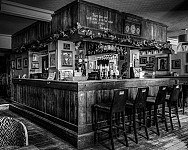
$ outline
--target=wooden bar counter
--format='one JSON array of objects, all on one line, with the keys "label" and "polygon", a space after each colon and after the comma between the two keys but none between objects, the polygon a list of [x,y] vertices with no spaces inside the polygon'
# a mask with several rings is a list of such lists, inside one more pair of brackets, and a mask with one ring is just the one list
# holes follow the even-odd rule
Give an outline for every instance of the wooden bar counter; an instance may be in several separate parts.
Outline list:
[{"label": "wooden bar counter", "polygon": [[[132,100],[136,95],[137,87],[146,86],[150,87],[149,91],[150,95],[155,95],[159,85],[170,85],[175,83],[174,79],[167,78],[149,79],[130,79],[118,80],[114,79],[102,80],[80,81],[53,81],[38,79],[22,79],[15,78],[13,81],[13,94],[12,103],[10,106],[10,110],[15,111],[43,126],[69,142],[77,148],[79,149],[87,147],[93,145],[92,115],[92,105],[99,102],[106,102],[112,99],[114,89],[129,88],[129,99]],[[101,120],[104,120],[102,114],[101,116]]]}]

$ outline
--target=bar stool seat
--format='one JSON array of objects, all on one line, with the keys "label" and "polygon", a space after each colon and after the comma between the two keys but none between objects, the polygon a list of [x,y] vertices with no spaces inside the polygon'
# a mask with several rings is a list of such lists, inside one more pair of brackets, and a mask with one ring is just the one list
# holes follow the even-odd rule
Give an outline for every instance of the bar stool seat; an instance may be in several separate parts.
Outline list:
[{"label": "bar stool seat", "polygon": [[[108,103],[104,103],[94,104],[93,106],[93,110],[94,118],[93,116],[94,122],[94,140],[95,144],[97,140],[97,135],[98,131],[105,132],[109,133],[109,136],[111,140],[111,145],[113,150],[114,150],[114,147],[113,134],[116,133],[116,138],[119,133],[119,132],[113,132],[113,128],[116,128],[117,130],[117,131],[121,130],[123,132],[126,143],[126,146],[128,146],[128,142],[127,137],[125,126],[125,108],[126,102],[128,98],[128,89],[115,89],[114,91],[114,95],[112,101]],[[100,125],[99,127],[100,122],[98,117],[98,112],[102,112],[106,114],[107,114],[107,122],[108,124],[102,126]],[[119,118],[115,118],[116,113],[117,114],[120,115]],[[123,121],[117,121],[114,119],[120,119]]]},{"label": "bar stool seat", "polygon": [[[150,125],[151,125],[151,121],[153,121],[153,124],[157,126],[156,127],[157,132],[156,133],[153,129],[152,131],[158,135],[160,135],[158,122],[158,118],[161,118],[165,123],[166,131],[168,132],[167,122],[165,116],[164,112],[165,106],[165,101],[167,89],[167,86],[159,86],[159,88],[156,96],[148,96],[147,99],[147,107],[149,111],[149,116],[148,120],[150,121]],[[161,105],[162,105],[162,110],[161,114],[158,110],[158,106]],[[154,111],[152,116],[151,109],[152,105],[154,107],[153,111]]]}]

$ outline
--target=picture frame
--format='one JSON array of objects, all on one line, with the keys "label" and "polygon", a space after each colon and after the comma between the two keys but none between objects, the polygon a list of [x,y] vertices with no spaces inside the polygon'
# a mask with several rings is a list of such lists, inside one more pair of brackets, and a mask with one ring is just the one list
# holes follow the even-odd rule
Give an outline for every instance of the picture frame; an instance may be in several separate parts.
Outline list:
[{"label": "picture frame", "polygon": [[172,65],[172,69],[181,69],[181,59],[175,59],[177,60],[173,60],[171,61]]},{"label": "picture frame", "polygon": [[16,58],[16,68],[17,70],[21,70],[22,68],[22,59],[23,58],[20,57]]},{"label": "picture frame", "polygon": [[153,63],[154,65],[155,61],[155,56],[151,56],[153,57],[149,57],[149,63]]},{"label": "picture frame", "polygon": [[32,62],[31,64],[31,68],[34,69],[39,69],[39,63],[37,62]]},{"label": "picture frame", "polygon": [[38,62],[39,61],[39,57],[37,53],[33,53],[32,56],[32,61],[34,62]]},{"label": "picture frame", "polygon": [[188,65],[185,65],[185,73],[188,73]]},{"label": "picture frame", "polygon": [[11,69],[15,69],[16,67],[15,60],[11,60]]},{"label": "picture frame", "polygon": [[186,63],[188,63],[188,53],[186,53]]},{"label": "picture frame", "polygon": [[147,57],[140,57],[140,64],[146,64],[147,62]]},{"label": "picture frame", "polygon": [[73,55],[72,51],[62,51],[61,54],[61,64],[62,68],[63,66],[72,67],[73,65]]},{"label": "picture frame", "polygon": [[168,61],[168,57],[158,57],[157,60],[157,70],[160,71],[168,71],[169,69]]},{"label": "picture frame", "polygon": [[56,52],[54,51],[50,52],[49,53],[49,67],[56,67]]},{"label": "picture frame", "polygon": [[24,58],[23,61],[23,67],[26,68],[28,67],[28,58]]},{"label": "picture frame", "polygon": [[71,44],[67,43],[63,43],[63,49],[66,50],[70,50],[71,48]]}]

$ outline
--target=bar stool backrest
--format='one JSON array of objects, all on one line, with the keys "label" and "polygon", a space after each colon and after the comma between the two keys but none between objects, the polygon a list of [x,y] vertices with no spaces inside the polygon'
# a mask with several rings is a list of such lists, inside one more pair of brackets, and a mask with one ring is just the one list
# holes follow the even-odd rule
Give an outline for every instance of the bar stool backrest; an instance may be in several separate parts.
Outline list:
[{"label": "bar stool backrest", "polygon": [[146,102],[148,94],[149,88],[150,87],[142,87],[138,88],[137,94],[134,102],[135,109],[136,108],[142,108],[146,107]]},{"label": "bar stool backrest", "polygon": [[180,91],[180,85],[174,85],[173,88],[173,90],[170,96],[170,102],[177,102],[179,97]]},{"label": "bar stool backrest", "polygon": [[111,110],[112,113],[121,112],[125,111],[125,108],[126,102],[128,98],[128,89],[117,89],[119,90],[114,90],[114,94],[112,103]]},{"label": "bar stool backrest", "polygon": [[166,103],[165,102],[166,95],[167,91],[167,86],[159,86],[159,88],[156,99],[155,104],[158,105]]},{"label": "bar stool backrest", "polygon": [[188,96],[188,84],[182,84],[183,99],[184,98],[185,100]]}]

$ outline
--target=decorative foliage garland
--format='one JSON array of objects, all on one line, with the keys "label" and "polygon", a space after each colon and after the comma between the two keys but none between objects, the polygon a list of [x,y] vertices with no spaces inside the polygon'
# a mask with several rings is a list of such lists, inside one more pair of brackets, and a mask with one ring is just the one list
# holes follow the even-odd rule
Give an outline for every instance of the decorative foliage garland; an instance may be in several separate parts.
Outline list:
[{"label": "decorative foliage garland", "polygon": [[24,44],[21,46],[13,50],[16,51],[14,52],[21,53],[26,50],[38,50],[46,48],[47,44],[51,42],[55,42],[59,39],[71,39],[72,36],[76,33],[78,33],[82,39],[83,38],[98,39],[103,40],[101,39],[109,40],[112,42],[119,44],[125,45],[129,45],[135,47],[137,47],[143,49],[145,48],[150,49],[157,49],[161,50],[162,49],[167,48],[171,49],[171,46],[169,42],[163,43],[158,42],[154,40],[144,40],[140,38],[134,37],[129,36],[131,35],[124,35],[114,34],[108,30],[103,31],[93,30],[95,29],[92,30],[87,27],[81,26],[82,25],[78,22],[76,23],[78,24],[74,27],[70,29],[65,31],[61,30],[61,29],[49,37],[44,40],[39,41],[39,40],[36,41],[29,45]]}]

